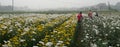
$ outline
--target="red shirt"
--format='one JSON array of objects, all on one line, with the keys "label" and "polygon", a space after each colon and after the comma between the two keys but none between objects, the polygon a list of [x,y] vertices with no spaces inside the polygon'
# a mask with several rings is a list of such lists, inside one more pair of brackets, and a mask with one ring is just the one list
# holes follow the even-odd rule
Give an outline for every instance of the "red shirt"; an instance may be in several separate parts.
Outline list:
[{"label": "red shirt", "polygon": [[82,17],[82,14],[78,14],[77,19],[78,17],[78,21],[80,21]]}]

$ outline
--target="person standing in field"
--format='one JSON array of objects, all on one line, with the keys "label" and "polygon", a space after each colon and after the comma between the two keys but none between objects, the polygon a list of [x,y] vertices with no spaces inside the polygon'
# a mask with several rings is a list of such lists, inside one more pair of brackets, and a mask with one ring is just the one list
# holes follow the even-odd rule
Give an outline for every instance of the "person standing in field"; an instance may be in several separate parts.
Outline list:
[{"label": "person standing in field", "polygon": [[93,19],[92,17],[92,13],[91,9],[88,13],[88,18],[89,16],[92,20]]},{"label": "person standing in field", "polygon": [[83,18],[82,13],[81,11],[77,16],[78,22],[79,24],[81,22]]}]

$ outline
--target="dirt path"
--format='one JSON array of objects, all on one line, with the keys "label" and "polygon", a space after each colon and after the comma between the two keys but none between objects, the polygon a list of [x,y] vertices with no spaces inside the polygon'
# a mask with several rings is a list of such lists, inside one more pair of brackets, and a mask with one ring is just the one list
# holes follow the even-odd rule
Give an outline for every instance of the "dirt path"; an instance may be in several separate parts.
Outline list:
[{"label": "dirt path", "polygon": [[[82,44],[81,41],[83,39],[84,35],[83,24],[82,26],[83,22],[84,21],[81,22],[76,24],[76,28],[74,34],[74,35],[70,43],[69,47],[84,47],[80,44]],[[83,14],[83,17],[86,18],[87,16],[87,14]]]},{"label": "dirt path", "polygon": [[83,33],[82,29],[83,31],[82,26],[82,21],[81,23],[77,23],[76,27],[73,38],[72,39],[71,43],[69,47],[80,47],[80,43],[83,36],[84,31]]}]

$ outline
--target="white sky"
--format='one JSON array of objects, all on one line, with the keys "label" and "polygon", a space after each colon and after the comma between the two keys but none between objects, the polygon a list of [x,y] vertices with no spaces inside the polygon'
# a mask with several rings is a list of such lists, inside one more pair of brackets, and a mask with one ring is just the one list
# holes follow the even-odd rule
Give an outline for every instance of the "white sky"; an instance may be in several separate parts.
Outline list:
[{"label": "white sky", "polygon": [[[38,9],[41,8],[39,9],[48,8],[66,8],[79,7],[89,6],[94,5],[100,3],[107,3],[108,1],[112,4],[117,4],[115,3],[120,2],[120,0],[14,0],[15,4],[14,2],[15,6],[21,7],[26,6],[30,8]],[[0,0],[0,3],[3,5],[11,5],[12,4],[12,0]]]}]

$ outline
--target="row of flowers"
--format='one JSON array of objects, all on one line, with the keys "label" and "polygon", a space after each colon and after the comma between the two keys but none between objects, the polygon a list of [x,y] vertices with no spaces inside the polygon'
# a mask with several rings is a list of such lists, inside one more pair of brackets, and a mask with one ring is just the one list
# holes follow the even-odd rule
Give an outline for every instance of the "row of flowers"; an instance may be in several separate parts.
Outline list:
[{"label": "row of flowers", "polygon": [[[3,40],[5,44],[3,46],[7,44],[7,46],[12,47],[26,47],[30,46],[30,47],[36,43],[37,43],[38,40],[42,38],[44,38],[45,33],[45,29],[46,30],[50,29],[47,27],[52,27],[58,24],[63,22],[63,21],[69,17],[71,16],[65,15],[66,16],[59,15],[57,16],[53,15],[55,16],[51,15],[41,15],[43,16],[37,15],[39,16],[31,16],[27,17],[23,16],[24,17],[19,17],[11,18],[11,23],[15,23],[16,24],[11,24],[7,26],[8,27],[8,26],[13,27],[14,27],[14,30],[12,29],[11,33],[8,34],[3,34],[6,36],[2,37],[4,36],[1,37],[9,40],[7,40],[1,39]],[[8,33],[9,30],[8,30],[9,28],[5,28],[8,29],[4,31],[8,31],[6,33]],[[5,18],[3,21],[6,20]],[[9,36],[11,35],[14,37]]]},{"label": "row of flowers", "polygon": [[38,42],[37,45],[37,46],[42,47],[40,46],[45,47],[67,47],[69,45],[73,35],[75,29],[76,23],[76,19],[75,18],[77,17],[73,16],[69,19],[69,20],[65,22],[61,25],[60,24],[57,28],[56,26],[53,31],[46,33],[46,34],[45,38]]}]

